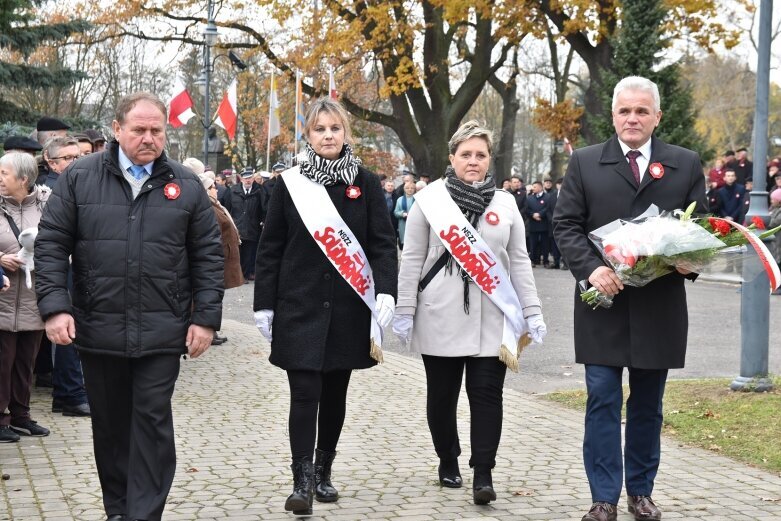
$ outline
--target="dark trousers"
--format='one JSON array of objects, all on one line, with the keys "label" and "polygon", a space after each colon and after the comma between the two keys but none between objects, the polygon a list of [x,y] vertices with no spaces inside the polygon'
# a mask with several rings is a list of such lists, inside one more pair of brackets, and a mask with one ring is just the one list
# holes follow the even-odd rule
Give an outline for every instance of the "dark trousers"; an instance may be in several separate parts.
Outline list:
[{"label": "dark trousers", "polygon": [[34,372],[36,375],[43,374],[50,374],[53,370],[53,363],[52,342],[44,335],[42,335],[34,366]]},{"label": "dark trousers", "polygon": [[105,511],[108,515],[123,514],[129,519],[160,521],[175,473],[176,461],[171,399],[179,371],[179,355],[155,355],[138,358],[128,358],[82,352],[81,358],[91,413],[95,459],[102,490]]},{"label": "dark trousers", "polygon": [[554,237],[549,236],[549,240],[550,252],[553,258],[554,265],[559,268],[561,264],[561,253],[558,247]]},{"label": "dark trousers", "polygon": [[457,459],[461,452],[457,427],[457,407],[464,371],[466,369],[466,390],[470,408],[470,435],[472,454],[469,463],[470,467],[476,466],[493,468],[501,435],[503,411],[502,407],[504,378],[506,373],[506,366],[496,357],[442,357],[422,355],[427,378],[427,419],[436,453],[440,459],[445,461]]},{"label": "dark trousers", "polygon": [[[0,426],[7,426],[16,421],[30,419],[30,400],[34,362],[40,346],[43,330],[18,332],[0,331]],[[7,408],[10,414],[4,412]]]},{"label": "dark trousers", "polygon": [[531,231],[529,235],[530,239],[531,262],[534,264],[539,264],[541,258],[543,264],[548,264],[549,246],[549,239],[547,231],[539,232],[535,232]]},{"label": "dark trousers", "polygon": [[54,352],[54,367],[52,371],[52,376],[53,394],[54,401],[69,405],[80,405],[88,402],[83,377],[81,363],[77,350],[72,344],[66,346],[53,344],[52,348]]},{"label": "dark trousers", "polygon": [[256,239],[255,241],[242,239],[242,242],[240,246],[240,263],[244,278],[247,279],[251,276],[254,276],[255,270],[255,264],[258,246],[258,242]]},{"label": "dark trousers", "polygon": [[350,370],[323,373],[316,371],[287,371],[291,396],[289,416],[289,430],[292,461],[311,460],[314,452],[316,437],[318,450],[335,452],[345,419],[347,391],[351,374]]},{"label": "dark trousers", "polygon": [[594,502],[602,501],[617,505],[621,492],[624,472],[627,495],[651,495],[660,460],[660,436],[663,419],[662,406],[667,370],[649,370],[629,368],[629,381],[630,393],[626,408],[625,445],[622,468],[621,411],[623,402],[622,381],[623,368],[595,365],[586,365],[586,382],[588,394],[583,449],[584,464]]}]

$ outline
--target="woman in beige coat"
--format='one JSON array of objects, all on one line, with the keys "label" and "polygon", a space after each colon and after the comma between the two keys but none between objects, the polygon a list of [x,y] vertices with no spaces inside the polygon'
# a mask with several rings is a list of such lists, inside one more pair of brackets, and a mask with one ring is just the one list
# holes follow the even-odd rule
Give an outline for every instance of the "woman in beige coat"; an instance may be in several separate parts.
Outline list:
[{"label": "woman in beige coat", "polygon": [[34,436],[46,436],[50,432],[31,419],[29,405],[34,363],[44,330],[44,325],[39,315],[34,288],[34,270],[32,274],[32,289],[27,287],[24,264],[17,255],[20,249],[17,233],[30,228],[37,228],[45,204],[51,192],[49,188],[35,183],[38,172],[37,163],[31,155],[21,152],[10,152],[0,158],[0,264],[10,279],[10,290],[0,293],[0,442],[14,442],[20,440],[19,435]]},{"label": "woman in beige coat", "polygon": [[[442,487],[459,488],[462,482],[457,459],[461,452],[457,430],[456,409],[464,371],[471,414],[471,439],[472,455],[468,464],[474,468],[473,495],[475,504],[486,504],[495,499],[491,475],[501,434],[502,414],[502,392],[506,367],[499,357],[503,327],[503,313],[458,266],[451,256],[441,270],[431,269],[446,250],[427,221],[419,203],[412,207],[407,220],[405,242],[399,274],[398,301],[393,329],[403,342],[411,339],[411,349],[422,354],[427,377],[427,417],[435,449],[440,459],[439,476]],[[444,173],[447,192],[467,219],[483,238],[511,279],[532,339],[539,344],[546,333],[526,245],[523,219],[511,194],[496,189],[493,178],[488,172],[492,147],[491,132],[472,121],[461,126],[449,142],[451,167]],[[420,281],[430,279],[423,290],[419,291]]]}]

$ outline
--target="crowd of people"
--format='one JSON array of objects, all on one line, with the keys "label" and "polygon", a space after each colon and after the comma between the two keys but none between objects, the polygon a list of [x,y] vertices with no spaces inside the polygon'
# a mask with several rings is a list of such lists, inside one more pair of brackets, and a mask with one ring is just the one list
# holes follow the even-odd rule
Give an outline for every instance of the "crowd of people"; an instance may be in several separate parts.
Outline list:
[{"label": "crowd of people", "polygon": [[[502,432],[502,391],[507,369],[517,370],[521,349],[530,342],[542,343],[547,332],[533,268],[564,269],[615,299],[612,308],[593,310],[575,298],[575,359],[586,366],[587,403],[584,460],[593,500],[582,521],[615,521],[623,480],[634,519],[659,520],[662,513],[651,498],[660,457],[661,405],[668,368],[683,367],[687,330],[684,282],[697,276],[681,270],[641,288],[626,288],[590,244],[586,233],[618,218],[640,215],[651,203],[670,210],[696,203],[699,210],[743,222],[753,169],[744,149],[719,159],[706,177],[696,153],[660,141],[652,134],[662,117],[657,86],[645,78],[629,77],[617,84],[612,103],[615,135],[607,142],[577,150],[564,177],[545,176],[526,185],[521,175],[499,182],[491,171],[493,133],[477,121],[464,122],[448,140],[449,167],[435,177],[405,171],[398,179],[375,176],[353,154],[350,118],[341,103],[326,97],[310,102],[304,122],[305,149],[289,165],[278,161],[269,171],[214,172],[195,157],[179,163],[165,155],[166,106],[154,94],[139,92],[119,100],[109,140],[92,130],[70,134],[68,125],[53,117],[41,118],[34,139],[17,135],[6,140],[0,162],[0,262],[4,273],[0,302],[0,443],[51,434],[31,417],[30,398],[34,372],[40,386],[51,372],[52,411],[91,417],[95,459],[108,521],[160,521],[177,466],[171,401],[182,355],[195,357],[228,340],[219,333],[224,291],[254,282],[253,320],[270,345],[270,363],[286,372],[290,390],[288,426],[292,490],[283,507],[295,515],[312,516],[314,502],[337,502],[340,497],[333,478],[352,371],[371,368],[381,361],[386,328],[422,357],[427,380],[426,412],[441,487],[461,488],[467,480],[461,475],[457,404],[464,377],[470,411],[471,491],[474,503],[483,506],[497,499],[492,476]],[[776,158],[768,166],[766,183],[774,222],[781,223],[781,176]],[[630,386],[623,458],[621,437],[622,373],[627,368]],[[685,182],[664,184],[647,172],[653,158]],[[21,252],[30,233],[35,251]]]}]

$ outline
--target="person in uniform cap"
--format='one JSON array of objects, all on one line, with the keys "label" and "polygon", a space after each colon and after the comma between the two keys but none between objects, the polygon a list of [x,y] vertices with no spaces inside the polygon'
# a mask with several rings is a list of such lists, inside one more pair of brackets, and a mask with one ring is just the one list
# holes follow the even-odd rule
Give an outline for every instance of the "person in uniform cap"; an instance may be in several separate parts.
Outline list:
[{"label": "person in uniform cap", "polygon": [[275,173],[280,173],[287,169],[287,168],[286,164],[280,161],[281,162],[276,162],[272,167],[272,171]]},{"label": "person in uniform cap", "polygon": [[254,169],[250,167],[245,167],[241,174],[241,183],[231,187],[222,204],[227,209],[238,228],[241,240],[240,251],[240,262],[245,280],[250,281],[254,280],[256,254],[261,232],[261,224],[265,216],[264,206],[265,200],[262,187],[254,182]]},{"label": "person in uniform cap", "polygon": [[10,136],[4,141],[3,146],[5,153],[16,151],[25,152],[33,155],[43,147],[37,142],[29,138],[22,136]]}]

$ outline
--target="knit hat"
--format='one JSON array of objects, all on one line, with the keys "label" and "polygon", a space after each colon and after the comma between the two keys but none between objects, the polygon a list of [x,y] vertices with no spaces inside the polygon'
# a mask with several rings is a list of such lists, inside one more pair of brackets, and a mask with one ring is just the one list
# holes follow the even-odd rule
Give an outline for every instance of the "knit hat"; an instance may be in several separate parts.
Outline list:
[{"label": "knit hat", "polygon": [[199,174],[199,178],[201,181],[203,185],[206,190],[210,189],[215,183],[214,179],[213,179],[207,175],[203,174]]},{"label": "knit hat", "polygon": [[771,192],[770,197],[771,202],[777,203],[781,203],[781,189],[776,188],[776,189]]},{"label": "knit hat", "polygon": [[204,173],[205,169],[204,165],[201,161],[193,157],[189,157],[184,160],[182,164],[186,167],[193,171],[196,175],[200,175]]}]

